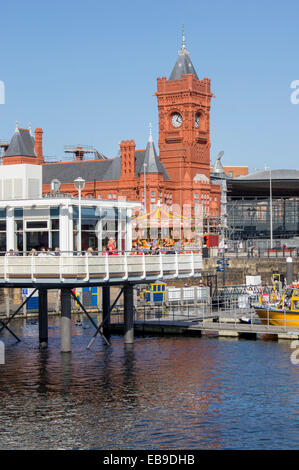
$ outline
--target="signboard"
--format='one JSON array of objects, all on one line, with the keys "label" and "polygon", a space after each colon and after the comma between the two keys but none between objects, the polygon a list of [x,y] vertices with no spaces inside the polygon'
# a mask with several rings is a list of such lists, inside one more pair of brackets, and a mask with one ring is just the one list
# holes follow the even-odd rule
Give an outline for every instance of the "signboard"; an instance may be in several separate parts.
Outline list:
[{"label": "signboard", "polygon": [[[29,297],[34,290],[34,288],[22,288],[22,296],[24,296]],[[36,290],[36,291],[33,295],[32,297],[38,297],[38,290]]]},{"label": "signboard", "polygon": [[261,276],[259,275],[255,276],[251,276],[247,275],[246,278],[246,285],[248,286],[252,285],[253,286],[259,286],[261,283]]}]

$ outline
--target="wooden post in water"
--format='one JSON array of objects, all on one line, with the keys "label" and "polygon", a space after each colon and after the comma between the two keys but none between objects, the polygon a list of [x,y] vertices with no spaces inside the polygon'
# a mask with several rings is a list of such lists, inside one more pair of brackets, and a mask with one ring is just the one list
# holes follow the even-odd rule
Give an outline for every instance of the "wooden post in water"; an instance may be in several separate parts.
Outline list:
[{"label": "wooden post in water", "polygon": [[61,352],[71,352],[71,331],[72,327],[71,322],[71,294],[70,289],[61,289]]},{"label": "wooden post in water", "polygon": [[43,347],[47,347],[48,341],[48,308],[47,289],[43,288],[42,288],[38,290],[39,298],[39,337],[40,347],[45,348]]},{"label": "wooden post in water", "polygon": [[134,343],[134,314],[133,291],[133,285],[125,285],[124,288],[124,344],[130,344]]}]

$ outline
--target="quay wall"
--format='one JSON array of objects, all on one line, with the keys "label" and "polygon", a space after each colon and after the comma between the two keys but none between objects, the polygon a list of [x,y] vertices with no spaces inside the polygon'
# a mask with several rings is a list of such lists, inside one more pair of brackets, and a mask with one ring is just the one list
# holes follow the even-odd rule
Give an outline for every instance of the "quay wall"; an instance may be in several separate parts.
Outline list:
[{"label": "quay wall", "polygon": [[[272,274],[276,271],[286,276],[287,265],[286,258],[229,258],[229,266],[226,270],[226,284],[231,285],[236,285],[245,283],[246,275],[257,276],[255,275],[260,275],[263,283],[267,284],[271,283]],[[213,274],[217,273],[218,286],[222,286],[222,272],[216,272],[217,264],[217,258],[205,258],[203,261],[203,275],[208,273]],[[293,266],[293,280],[299,280],[299,259],[293,258],[292,264]]]}]

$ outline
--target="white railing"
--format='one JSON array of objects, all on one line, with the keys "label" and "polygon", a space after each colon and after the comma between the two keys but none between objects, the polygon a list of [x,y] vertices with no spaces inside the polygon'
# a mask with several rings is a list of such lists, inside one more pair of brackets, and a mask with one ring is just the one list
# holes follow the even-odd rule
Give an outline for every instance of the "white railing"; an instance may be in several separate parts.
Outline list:
[{"label": "white railing", "polygon": [[139,255],[125,253],[113,256],[104,253],[93,256],[77,256],[67,253],[61,253],[60,256],[8,256],[0,257],[0,283],[25,283],[57,282],[61,283],[72,282],[72,283],[122,281],[130,280],[134,281],[164,279],[185,278],[199,275],[202,268],[202,257],[200,253],[177,254]]}]

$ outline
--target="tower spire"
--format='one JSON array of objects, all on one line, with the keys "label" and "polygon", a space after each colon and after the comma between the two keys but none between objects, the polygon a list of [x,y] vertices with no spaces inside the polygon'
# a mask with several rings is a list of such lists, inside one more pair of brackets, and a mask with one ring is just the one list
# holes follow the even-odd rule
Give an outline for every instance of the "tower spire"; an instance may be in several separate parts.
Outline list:
[{"label": "tower spire", "polygon": [[184,24],[183,22],[182,29],[182,48],[180,49],[185,50],[186,50],[185,32]]},{"label": "tower spire", "polygon": [[152,123],[149,123],[149,137],[148,142],[153,142],[152,131]]},{"label": "tower spire", "polygon": [[173,69],[169,79],[174,80],[180,79],[183,75],[190,74],[194,74],[197,80],[198,77],[191,60],[189,52],[186,47],[185,30],[184,23],[182,26],[182,46],[178,53],[178,58],[176,63]]}]

